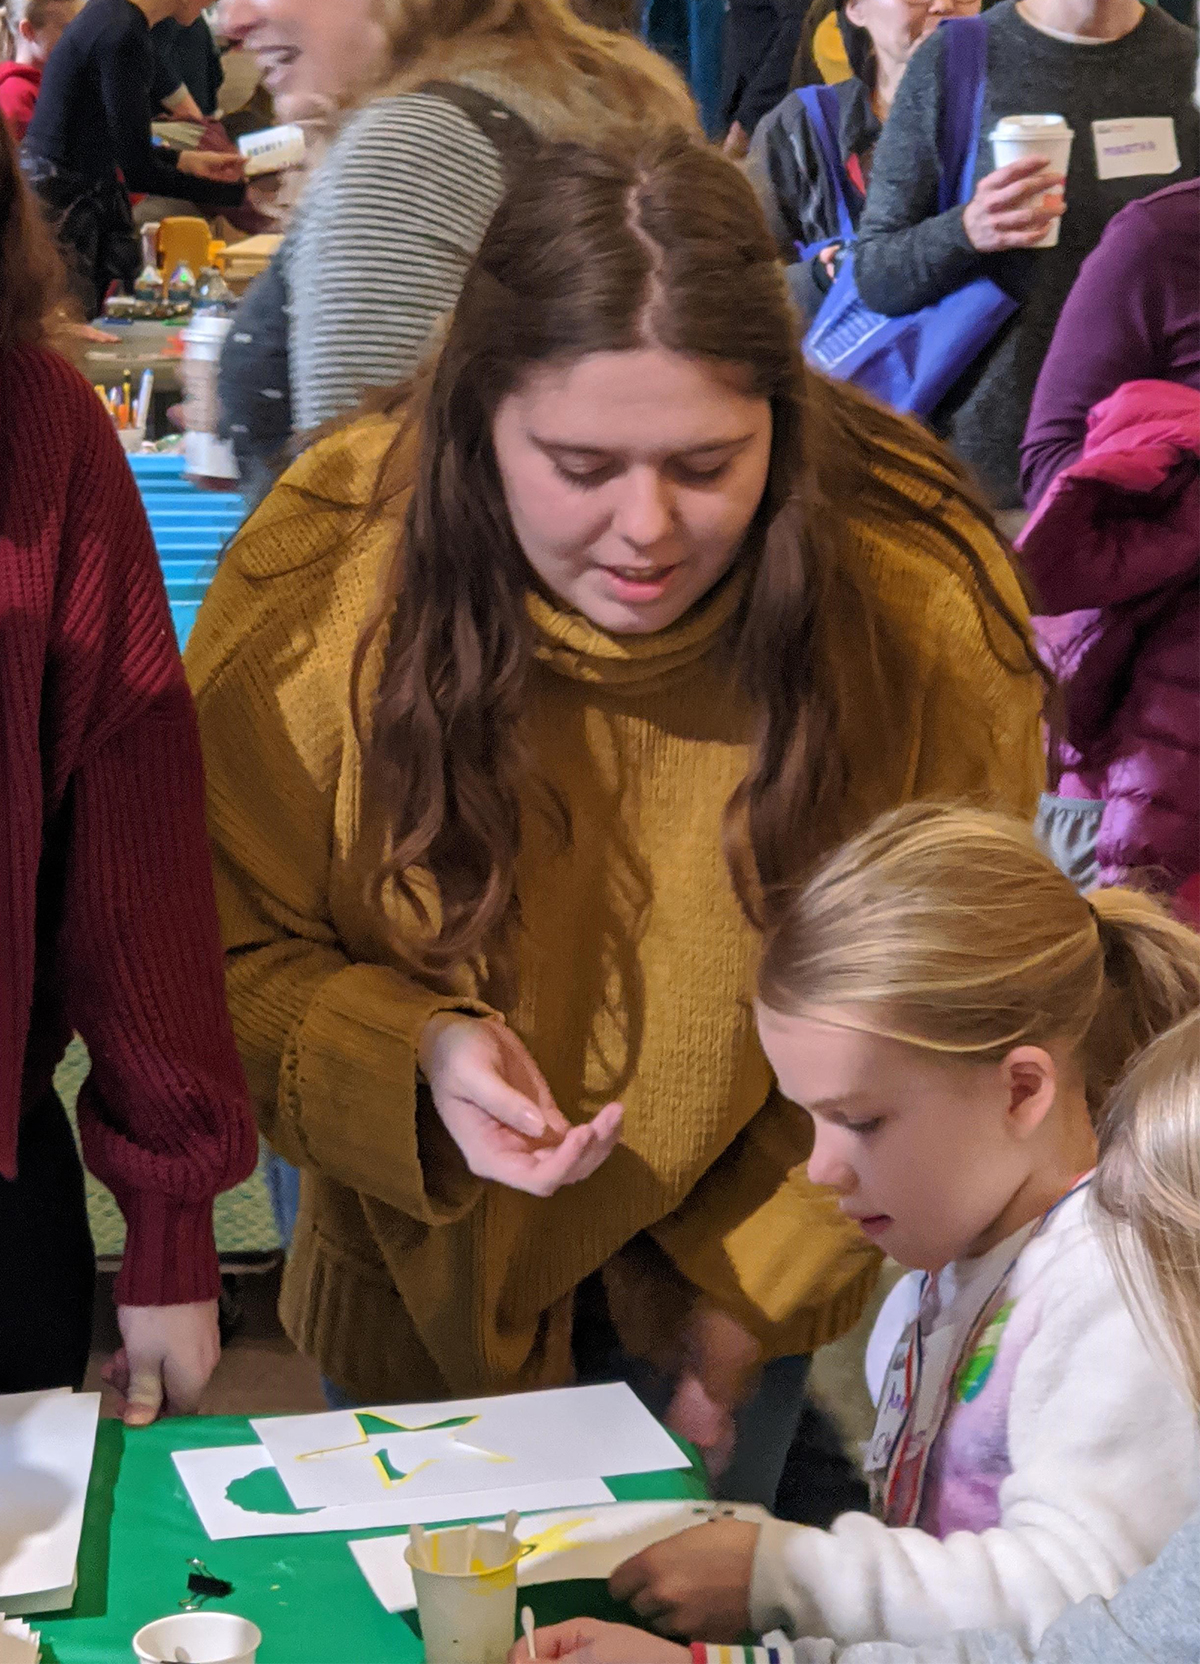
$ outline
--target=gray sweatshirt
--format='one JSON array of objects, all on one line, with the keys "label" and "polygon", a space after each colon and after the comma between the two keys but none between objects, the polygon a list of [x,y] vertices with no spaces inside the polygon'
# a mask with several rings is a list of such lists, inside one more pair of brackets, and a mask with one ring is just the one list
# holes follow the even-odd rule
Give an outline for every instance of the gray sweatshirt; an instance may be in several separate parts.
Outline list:
[{"label": "gray sweatshirt", "polygon": [[868,1642],[839,1647],[827,1640],[803,1640],[794,1644],[795,1664],[1196,1664],[1200,1659],[1200,1513],[1176,1532],[1155,1562],[1132,1578],[1109,1602],[1093,1597],[1069,1609],[1048,1628],[1033,1652],[1012,1636],[998,1631],[964,1631],[914,1647],[888,1642]]},{"label": "gray sweatshirt", "polygon": [[[961,207],[937,214],[941,43],[936,32],[913,56],[876,149],[854,265],[865,304],[893,316],[930,304],[979,274],[987,274],[1022,303],[1019,311],[936,411],[932,425],[978,473],[1000,508],[1020,507],[1019,449],[1036,381],[1062,306],[1086,255],[1096,246],[1108,221],[1126,203],[1200,173],[1200,120],[1192,103],[1197,36],[1157,8],[1149,8],[1136,28],[1118,41],[1077,44],[1051,37],[1026,23],[1009,0],[989,10],[988,76],[976,180],[993,171],[992,148],[985,138],[998,118],[1014,114],[1061,114],[1075,133],[1066,189],[1067,208],[1057,248],[979,255],[966,238]],[[1172,117],[1181,165],[1174,173],[1099,180],[1092,122],[1129,117]]]}]

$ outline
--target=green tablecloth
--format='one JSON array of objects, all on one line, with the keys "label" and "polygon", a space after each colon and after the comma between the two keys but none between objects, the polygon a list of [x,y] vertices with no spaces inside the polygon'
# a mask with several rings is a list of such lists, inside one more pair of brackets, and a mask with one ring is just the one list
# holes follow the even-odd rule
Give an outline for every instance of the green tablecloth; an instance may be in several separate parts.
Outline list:
[{"label": "green tablecloth", "polygon": [[[186,1591],[187,1559],[200,1557],[214,1574],[232,1582],[235,1592],[221,1605],[254,1621],[264,1633],[258,1664],[416,1664],[424,1655],[411,1621],[383,1611],[346,1546],[349,1539],[387,1532],[257,1538],[211,1543],[195,1515],[170,1457],[174,1449],[256,1442],[244,1417],[164,1421],[148,1429],[130,1432],[114,1421],[101,1421],[87,1505],[79,1566],[79,1589],[71,1612],[31,1621],[42,1633],[44,1664],[131,1664],[131,1636],[145,1623],[175,1611]],[[529,1603],[542,1624],[584,1614],[629,1620],[630,1614],[615,1609],[601,1583],[563,1583],[529,1590]],[[609,1480],[620,1501],[707,1495],[699,1467]]]}]

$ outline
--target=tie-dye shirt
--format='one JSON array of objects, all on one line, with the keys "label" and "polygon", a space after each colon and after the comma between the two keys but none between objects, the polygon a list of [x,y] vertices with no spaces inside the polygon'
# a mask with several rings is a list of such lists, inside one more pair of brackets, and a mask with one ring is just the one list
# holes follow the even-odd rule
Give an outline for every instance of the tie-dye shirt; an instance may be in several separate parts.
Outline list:
[{"label": "tie-dye shirt", "polygon": [[[1123,1583],[1150,1563],[1200,1502],[1200,1449],[1194,1412],[1141,1332],[1120,1294],[1082,1191],[1068,1198],[1020,1251],[1000,1290],[996,1288],[1018,1243],[947,1269],[926,1305],[931,1330],[954,1319],[955,1308],[996,1290],[993,1319],[955,1370],[949,1403],[927,1465],[918,1526],[893,1528],[866,1514],[845,1513],[828,1532],[773,1521],[762,1528],[750,1591],[753,1624],[760,1633],[779,1626],[792,1636],[827,1636],[840,1643],[874,1640],[919,1644],[967,1627],[1006,1629],[1030,1647],[1068,1606],[1093,1594],[1109,1599]],[[882,1310],[870,1350],[882,1371],[914,1310],[916,1280],[904,1279]]]}]

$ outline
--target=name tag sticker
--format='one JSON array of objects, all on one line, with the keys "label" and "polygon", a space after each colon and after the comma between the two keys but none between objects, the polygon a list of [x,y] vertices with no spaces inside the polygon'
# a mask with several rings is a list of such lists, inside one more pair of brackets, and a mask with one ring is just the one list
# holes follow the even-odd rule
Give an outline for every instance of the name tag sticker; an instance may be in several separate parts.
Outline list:
[{"label": "name tag sticker", "polygon": [[1092,125],[1098,178],[1104,180],[1150,175],[1170,175],[1180,168],[1174,121],[1171,117],[1145,117],[1094,121]]}]

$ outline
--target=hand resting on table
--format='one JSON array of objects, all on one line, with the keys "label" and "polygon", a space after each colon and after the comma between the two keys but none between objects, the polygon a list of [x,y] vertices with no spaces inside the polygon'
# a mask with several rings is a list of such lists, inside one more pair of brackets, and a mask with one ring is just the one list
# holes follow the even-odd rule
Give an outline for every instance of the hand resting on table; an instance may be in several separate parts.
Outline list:
[{"label": "hand resting on table", "polygon": [[127,1426],[148,1426],[163,1412],[175,1415],[196,1414],[201,1396],[221,1356],[217,1301],[163,1306],[118,1306],[117,1315],[124,1345],[103,1368],[102,1376],[123,1398],[122,1416]]}]

